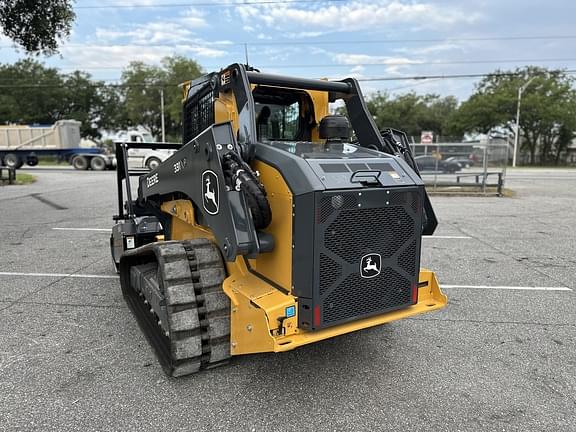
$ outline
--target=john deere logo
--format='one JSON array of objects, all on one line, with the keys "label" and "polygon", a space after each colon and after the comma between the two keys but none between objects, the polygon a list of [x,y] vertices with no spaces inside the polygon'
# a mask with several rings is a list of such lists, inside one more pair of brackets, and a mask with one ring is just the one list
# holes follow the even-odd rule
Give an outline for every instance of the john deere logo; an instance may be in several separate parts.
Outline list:
[{"label": "john deere logo", "polygon": [[202,178],[203,202],[203,206],[207,213],[214,215],[218,213],[219,209],[219,190],[218,177],[214,172],[210,170],[203,171]]},{"label": "john deere logo", "polygon": [[379,275],[381,271],[381,265],[382,261],[380,255],[376,253],[372,253],[363,256],[360,261],[360,273],[363,278],[371,278],[375,277]]}]

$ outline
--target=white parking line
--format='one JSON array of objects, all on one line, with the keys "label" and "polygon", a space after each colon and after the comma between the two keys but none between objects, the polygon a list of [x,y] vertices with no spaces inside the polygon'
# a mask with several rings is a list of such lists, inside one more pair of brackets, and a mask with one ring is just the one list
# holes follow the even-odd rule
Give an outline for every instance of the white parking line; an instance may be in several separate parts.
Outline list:
[{"label": "white parking line", "polygon": [[423,239],[470,239],[473,237],[467,236],[444,236],[434,235],[432,236],[422,236]]},{"label": "white parking line", "polygon": [[441,284],[441,289],[486,289],[509,290],[521,290],[544,291],[572,291],[572,289],[567,287],[546,287],[524,286],[497,286],[475,285],[445,285]]},{"label": "white parking line", "polygon": [[16,276],[39,277],[43,277],[78,278],[108,279],[116,279],[119,277],[115,275],[104,275],[82,274],[76,274],[54,273],[33,273],[11,272],[0,272],[0,276]]},{"label": "white parking line", "polygon": [[[504,290],[518,290],[541,291],[574,291],[568,287],[547,287],[525,286],[499,286],[477,285],[447,285],[441,284],[441,289],[481,289]],[[34,273],[12,272],[0,272],[0,276],[14,276],[37,277],[75,278],[104,279],[118,279],[118,275],[105,275],[83,274],[50,273]]]},{"label": "white parking line", "polygon": [[[111,228],[79,228],[57,227],[53,227],[52,230],[65,231],[83,231],[104,232],[111,232]],[[421,238],[428,239],[470,239],[473,237],[465,236],[445,236],[436,235],[432,236],[424,236]]]},{"label": "white parking line", "polygon": [[65,231],[87,231],[106,232],[111,232],[111,228],[74,228],[56,227],[51,228],[54,230]]}]

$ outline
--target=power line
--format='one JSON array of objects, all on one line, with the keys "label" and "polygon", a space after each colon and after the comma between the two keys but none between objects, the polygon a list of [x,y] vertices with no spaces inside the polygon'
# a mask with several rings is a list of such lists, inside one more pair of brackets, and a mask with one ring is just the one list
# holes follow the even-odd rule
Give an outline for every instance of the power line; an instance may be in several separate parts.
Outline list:
[{"label": "power line", "polygon": [[283,0],[264,0],[260,1],[225,2],[197,2],[175,3],[145,4],[135,4],[129,5],[125,4],[107,5],[97,5],[75,6],[75,9],[116,9],[165,8],[196,7],[239,7],[265,5],[290,4],[303,4],[326,3],[337,3],[349,1],[350,0],[293,0],[289,1]]},{"label": "power line", "polygon": [[[387,81],[410,80],[418,80],[441,79],[451,79],[474,78],[482,78],[491,76],[495,77],[504,76],[519,76],[524,74],[524,72],[499,72],[495,73],[487,73],[465,74],[455,74],[433,75],[412,76],[400,77],[387,77],[365,78],[358,79],[358,81],[366,82],[377,81]],[[548,70],[547,73],[557,73],[574,74],[576,73],[576,69],[572,69],[570,70]]]},{"label": "power line", "polygon": [[[429,75],[386,77],[360,78],[356,79],[360,82],[393,81],[426,80],[461,79],[476,78],[507,76],[520,76],[525,72],[497,72],[495,73],[457,74]],[[93,82],[88,85],[93,87],[136,88],[140,87],[155,88],[160,88],[180,85],[180,83],[158,82],[160,83],[143,83],[121,84],[113,84],[102,82]],[[0,88],[54,88],[69,87],[69,85],[61,84],[19,84],[15,85],[5,84],[0,84]],[[549,70],[545,73],[555,73],[576,74],[576,69],[568,70]]]},{"label": "power line", "polygon": [[[300,64],[278,65],[254,65],[261,69],[269,68],[280,69],[318,68],[344,68],[360,66],[419,66],[442,65],[475,64],[505,63],[556,62],[575,62],[576,58],[557,58],[541,59],[535,58],[533,59],[512,59],[490,60],[465,60],[443,61],[421,62],[416,60],[411,62],[397,61],[384,62],[364,63],[319,64]],[[85,67],[81,70],[122,70],[126,67],[114,67],[97,66],[93,67]],[[221,66],[203,66],[205,69],[214,70],[221,68]],[[80,69],[70,67],[57,68],[63,70],[70,70],[75,71]]]},{"label": "power line", "polygon": [[[232,46],[272,46],[295,45],[347,45],[370,44],[389,44],[412,43],[466,42],[497,41],[518,41],[541,40],[572,40],[576,39],[576,35],[543,35],[539,36],[505,36],[483,37],[456,37],[444,38],[400,39],[364,40],[347,40],[315,41],[310,39],[304,40],[274,41],[251,41],[237,42],[207,41],[203,43],[191,43],[187,44],[183,41],[176,44],[153,44],[135,43],[113,44],[98,44],[98,48],[115,47],[135,47],[174,48],[177,46],[200,47],[215,46],[223,47]],[[86,48],[89,44],[70,43],[68,44],[63,44],[63,47],[77,47]],[[0,48],[16,48],[15,44],[3,44]]]},{"label": "power line", "polygon": [[396,39],[372,40],[321,41],[311,42],[299,40],[289,41],[262,41],[244,42],[250,45],[305,45],[309,44],[324,45],[359,44],[382,44],[405,43],[412,43],[463,42],[486,41],[502,41],[525,40],[553,40],[576,39],[576,35],[546,35],[542,36],[505,36],[483,37],[461,37],[439,38]]}]

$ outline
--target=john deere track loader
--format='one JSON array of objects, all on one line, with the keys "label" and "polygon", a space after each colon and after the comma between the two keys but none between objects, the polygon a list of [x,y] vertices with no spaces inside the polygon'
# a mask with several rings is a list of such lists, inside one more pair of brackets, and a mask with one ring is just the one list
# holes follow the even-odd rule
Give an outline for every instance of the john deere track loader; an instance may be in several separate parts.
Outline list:
[{"label": "john deere track loader", "polygon": [[[125,143],[116,145],[119,212],[111,236],[112,257],[118,269],[123,294],[168,375],[179,376],[224,364],[232,355],[288,351],[310,343],[442,308],[447,303],[432,272],[420,269],[421,236],[433,234],[437,222],[404,134],[396,130],[377,130],[354,78],[331,82],[263,74],[239,63],[184,84],[183,116],[183,143],[170,158],[148,173],[129,171],[125,160],[129,147],[148,147],[154,144]],[[329,103],[339,101],[348,115],[330,115]],[[133,196],[129,178],[139,174],[137,196]]]}]

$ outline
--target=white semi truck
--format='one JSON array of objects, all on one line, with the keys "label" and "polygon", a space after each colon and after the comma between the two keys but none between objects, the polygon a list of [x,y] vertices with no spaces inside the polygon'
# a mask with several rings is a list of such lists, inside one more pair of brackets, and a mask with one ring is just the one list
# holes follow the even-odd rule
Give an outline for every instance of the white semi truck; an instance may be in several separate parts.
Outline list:
[{"label": "white semi truck", "polygon": [[38,156],[52,156],[72,164],[75,169],[82,170],[90,169],[97,170],[113,169],[115,165],[115,158],[105,154],[100,148],[80,148],[80,122],[73,120],[59,120],[54,125],[46,126],[26,126],[16,125],[0,126],[0,164],[10,167],[19,168],[25,163],[30,166],[38,165]]},{"label": "white semi truck", "polygon": [[[162,148],[164,143],[158,143],[158,146],[153,148],[132,148],[127,151],[127,161],[130,168],[147,168],[151,170],[154,169],[162,162],[172,155],[176,151],[170,149]],[[114,141],[121,142],[156,143],[156,141],[152,135],[147,131],[143,129],[133,129],[131,130],[121,131],[116,134]]]}]

